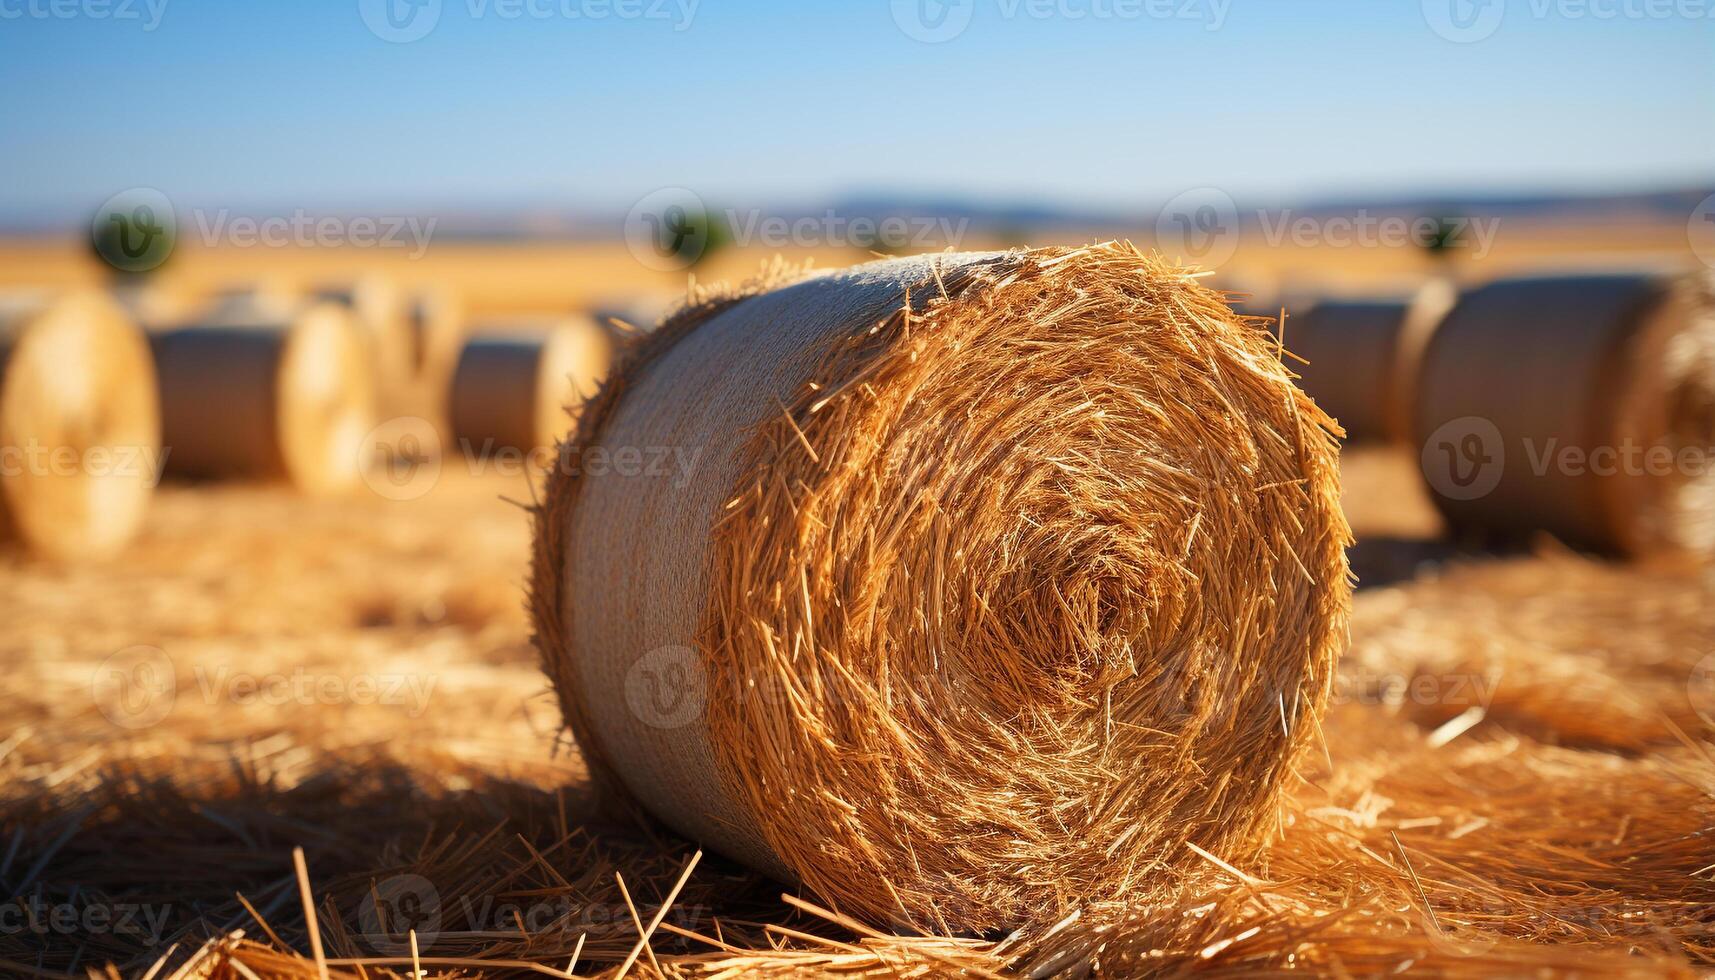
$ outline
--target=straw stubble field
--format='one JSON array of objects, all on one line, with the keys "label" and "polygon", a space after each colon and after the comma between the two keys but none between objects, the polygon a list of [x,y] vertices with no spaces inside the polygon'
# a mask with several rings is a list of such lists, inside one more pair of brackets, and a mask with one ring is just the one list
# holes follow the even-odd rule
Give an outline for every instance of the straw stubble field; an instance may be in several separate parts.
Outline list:
[{"label": "straw stubble field", "polygon": [[410,973],[409,927],[427,975],[613,973],[632,956],[631,974],[866,969],[883,975],[1101,966],[1114,973],[1183,968],[1240,975],[1302,966],[1358,974],[1410,966],[1508,973],[1537,966],[1663,974],[1715,957],[1715,774],[1700,713],[1715,714],[1706,655],[1715,648],[1708,579],[1685,568],[1618,569],[1554,550],[1502,558],[1449,555],[1406,459],[1379,451],[1349,454],[1343,466],[1361,576],[1351,645],[1323,735],[1264,855],[1253,867],[1202,859],[1167,906],[1096,906],[1057,930],[976,939],[888,938],[782,899],[779,886],[714,856],[701,857],[653,931],[649,927],[693,857],[692,848],[631,815],[599,809],[536,661],[522,604],[532,489],[527,479],[448,470],[422,499],[302,499],[280,489],[167,486],[141,540],[122,560],[57,570],[10,556],[0,568],[8,730],[0,744],[1,879],[20,900],[0,927],[6,972],[57,974],[114,963],[121,975],[192,976],[315,975],[292,848],[302,847],[330,970],[343,977]]},{"label": "straw stubble field", "polygon": [[[155,495],[139,538],[117,558],[61,567],[7,551],[0,563],[0,892],[0,975],[315,977],[429,976],[794,974],[1124,976],[1194,971],[1238,977],[1298,970],[1357,976],[1405,969],[1514,975],[1542,968],[1597,974],[1688,975],[1715,962],[1715,593],[1709,571],[1670,563],[1616,564],[1579,557],[1545,539],[1514,553],[1463,551],[1449,542],[1412,459],[1394,450],[1347,448],[1340,461],[1359,589],[1333,699],[1259,857],[1234,863],[1187,838],[1146,893],[1062,896],[1077,914],[1006,935],[896,936],[890,922],[862,922],[691,844],[598,793],[539,662],[524,602],[539,481],[447,460],[437,479],[314,499],[262,484],[167,484]],[[565,254],[505,255],[480,268],[494,295],[469,294],[488,313],[587,306],[617,283],[638,296],[665,288],[659,277],[543,274],[575,262]],[[258,267],[187,261],[180,274],[192,296]],[[667,671],[637,678],[651,710],[676,716],[682,679]],[[314,280],[339,257],[304,255],[298,279]]]}]

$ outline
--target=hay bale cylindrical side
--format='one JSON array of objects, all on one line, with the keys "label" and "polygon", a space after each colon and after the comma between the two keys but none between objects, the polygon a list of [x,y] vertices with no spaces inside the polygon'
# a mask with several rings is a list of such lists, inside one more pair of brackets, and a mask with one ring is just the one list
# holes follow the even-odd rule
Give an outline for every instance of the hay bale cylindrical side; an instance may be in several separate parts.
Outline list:
[{"label": "hay bale cylindrical side", "polygon": [[868,919],[975,932],[1055,919],[1092,900],[1142,895],[1197,858],[1185,841],[1241,862],[1259,844],[1329,692],[1350,598],[1332,423],[1293,384],[1269,340],[1188,271],[1115,245],[895,259],[787,282],[778,272],[731,293],[704,294],[628,351],[561,451],[538,522],[531,606],[544,663],[593,772],[681,832]]},{"label": "hay bale cylindrical side", "polygon": [[50,300],[26,296],[0,300],[0,454],[0,537],[19,539],[31,551],[56,560],[102,557],[114,553],[136,534],[158,479],[161,452],[160,425],[152,360],[142,333],[115,303],[98,293],[74,293]]},{"label": "hay bale cylindrical side", "polygon": [[448,399],[452,431],[464,451],[481,456],[501,449],[528,452],[552,446],[572,429],[574,410],[595,391],[609,369],[612,352],[607,334],[592,321],[582,318],[494,321],[473,329],[454,368]]},{"label": "hay bale cylindrical side", "polygon": [[1291,362],[1301,385],[1320,407],[1340,423],[1350,441],[1410,441],[1414,381],[1425,344],[1456,299],[1452,284],[1435,280],[1409,297],[1360,299],[1330,298],[1312,302],[1301,312],[1288,314],[1284,334],[1284,346],[1298,359]]},{"label": "hay bale cylindrical side", "polygon": [[222,319],[156,334],[154,344],[160,379],[163,431],[169,474],[198,478],[283,480],[308,493],[330,493],[353,487],[361,478],[365,461],[364,442],[377,422],[376,398],[368,348],[348,312],[333,304],[305,307],[280,320]]},{"label": "hay bale cylindrical side", "polygon": [[1428,344],[1418,384],[1415,427],[1426,479],[1443,514],[1456,529],[1505,538],[1546,531],[1575,546],[1632,555],[1661,550],[1715,554],[1715,329],[1709,284],[1699,279],[1640,273],[1507,280],[1485,285],[1464,295]]}]

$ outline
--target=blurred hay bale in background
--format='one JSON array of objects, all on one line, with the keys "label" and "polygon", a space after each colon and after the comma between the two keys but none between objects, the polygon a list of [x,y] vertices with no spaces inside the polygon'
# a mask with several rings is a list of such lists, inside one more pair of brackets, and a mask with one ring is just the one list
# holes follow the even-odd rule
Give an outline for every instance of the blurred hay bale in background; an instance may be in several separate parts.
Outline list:
[{"label": "blurred hay bale in background", "polygon": [[453,432],[466,451],[485,456],[501,448],[529,453],[552,445],[573,426],[573,411],[593,394],[607,373],[613,354],[611,336],[589,317],[514,318],[473,324],[453,370],[447,406]]},{"label": "blurred hay bale in background", "polygon": [[1635,555],[1668,548],[1715,557],[1715,305],[1706,279],[1616,273],[1497,281],[1465,292],[1427,343],[1418,380],[1413,431],[1436,502],[1454,529],[1514,537],[1540,530],[1578,547]]},{"label": "blurred hay bale in background", "polygon": [[153,361],[140,331],[117,304],[98,293],[72,293],[53,298],[26,295],[0,296],[0,512],[0,538],[16,538],[37,553],[59,560],[100,557],[112,554],[132,538],[141,523],[160,473],[161,427]]},{"label": "blurred hay bale in background", "polygon": [[1344,428],[1348,442],[1403,441],[1410,439],[1413,395],[1423,349],[1457,296],[1451,283],[1437,279],[1404,298],[1326,298],[1288,309],[1284,327],[1278,327],[1302,388]]},{"label": "blurred hay bale in background", "polygon": [[163,440],[169,448],[168,473],[203,478],[280,479],[307,493],[330,493],[355,487],[366,465],[364,441],[377,422],[375,385],[370,349],[348,311],[330,303],[283,312],[258,306],[216,308],[205,321],[155,334],[153,343],[160,376]]}]

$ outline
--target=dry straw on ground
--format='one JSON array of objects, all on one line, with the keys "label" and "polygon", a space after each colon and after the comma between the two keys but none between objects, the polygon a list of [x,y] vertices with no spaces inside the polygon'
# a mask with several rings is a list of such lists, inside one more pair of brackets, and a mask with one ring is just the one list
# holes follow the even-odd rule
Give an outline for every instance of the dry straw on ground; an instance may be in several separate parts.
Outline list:
[{"label": "dry straw on ground", "polygon": [[[409,978],[409,926],[418,929],[418,961],[428,978],[615,976],[629,959],[628,977],[867,976],[1360,976],[1409,972],[1465,976],[1686,976],[1715,958],[1715,894],[1709,840],[1715,832],[1715,770],[1707,727],[1638,726],[1610,748],[1586,741],[1588,700],[1527,679],[1518,698],[1510,691],[1515,670],[1631,694],[1629,718],[1683,713],[1686,694],[1655,683],[1715,643],[1707,582],[1678,570],[1637,572],[1562,555],[1453,568],[1437,579],[1359,593],[1342,690],[1384,673],[1445,681],[1472,671],[1503,676],[1487,718],[1451,726],[1413,703],[1339,697],[1262,853],[1249,861],[1217,861],[1176,843],[1198,859],[1163,886],[1002,935],[914,935],[847,918],[711,854],[694,864],[692,846],[641,826],[601,819],[575,756],[552,764],[544,747],[504,723],[506,697],[538,697],[525,656],[482,670],[479,644],[452,653],[480,688],[437,700],[433,714],[402,729],[382,712],[222,712],[188,697],[158,727],[117,734],[75,690],[89,681],[52,650],[25,657],[0,678],[0,694],[29,724],[0,741],[0,882],[39,918],[0,932],[0,975],[170,977]],[[85,912],[139,907],[163,917],[119,927]],[[316,963],[301,906],[306,888],[315,908],[324,963]],[[54,928],[46,912],[62,906],[100,928]],[[379,539],[408,533],[428,515],[407,511]],[[470,555],[427,553],[431,566],[468,567]],[[155,590],[129,601],[133,616],[159,605]],[[282,664],[304,656],[281,640],[269,653]],[[424,553],[404,547],[390,562],[421,565]],[[293,846],[306,850],[306,880],[294,874]],[[489,747],[478,765],[468,745],[478,734]],[[1433,660],[1439,647],[1459,650],[1460,663]],[[400,635],[396,656],[419,644]]]},{"label": "dry straw on ground", "polygon": [[592,395],[606,374],[613,355],[608,333],[588,317],[491,322],[473,326],[453,371],[448,401],[452,432],[461,443],[478,453],[500,448],[528,451],[552,446],[571,428],[570,411]]},{"label": "dry straw on ground", "polygon": [[[1244,861],[1280,817],[1275,803],[1314,731],[1341,644],[1350,592],[1331,423],[1292,383],[1270,338],[1187,272],[1118,244],[889,261],[782,285],[779,271],[738,292],[704,295],[649,337],[587,410],[552,477],[538,531],[533,608],[545,662],[587,758],[675,829],[868,919],[948,934],[1053,921],[1090,902],[1142,896],[1205,853]],[[691,480],[579,466],[598,451],[693,449],[700,460]]]},{"label": "dry straw on ground", "polygon": [[1442,466],[1455,481],[1431,479],[1439,506],[1455,528],[1511,535],[1540,529],[1578,546],[1631,554],[1674,549],[1715,556],[1715,309],[1710,282],[1644,273],[1510,280],[1493,283],[1465,293],[1428,343],[1419,380],[1413,442],[1425,451],[1425,465]]},{"label": "dry straw on ground", "polygon": [[37,553],[59,560],[99,557],[113,553],[132,538],[143,518],[157,478],[160,453],[160,425],[153,366],[148,347],[136,325],[111,300],[96,294],[72,294],[55,298],[19,296],[0,301],[0,537],[15,538]]},{"label": "dry straw on ground", "polygon": [[349,313],[335,305],[324,304],[280,312],[258,306],[230,311],[207,322],[166,331],[152,337],[160,380],[163,436],[169,473],[202,478],[282,479],[309,493],[334,492],[356,486],[365,464],[364,440],[376,424],[376,397],[369,351]]}]

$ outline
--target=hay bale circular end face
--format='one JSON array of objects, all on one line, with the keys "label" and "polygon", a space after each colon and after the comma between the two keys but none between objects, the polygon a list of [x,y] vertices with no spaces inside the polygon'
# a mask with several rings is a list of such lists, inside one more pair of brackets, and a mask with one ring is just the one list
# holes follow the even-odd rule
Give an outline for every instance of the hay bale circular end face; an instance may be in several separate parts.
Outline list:
[{"label": "hay bale circular end face", "polygon": [[[1085,248],[891,260],[781,286],[776,274],[735,293],[705,295],[638,343],[589,407],[553,472],[537,531],[532,610],[546,667],[592,768],[678,830],[868,918],[943,930],[1001,929],[1160,883],[1164,869],[1198,860],[1185,842],[1234,858],[1255,846],[1327,697],[1350,600],[1332,423],[1292,383],[1264,330],[1245,323],[1187,272],[1115,244]],[[575,466],[595,448],[696,459],[689,472]]]},{"label": "hay bale circular end face", "polygon": [[115,552],[134,535],[143,518],[158,475],[160,428],[153,363],[142,333],[113,301],[94,293],[67,295],[51,302],[25,299],[0,306],[0,445],[8,455],[0,469],[0,525],[37,553],[58,560],[100,557]]},{"label": "hay bale circular end face", "polygon": [[1715,557],[1715,305],[1708,280],[1642,273],[1507,280],[1464,294],[1427,346],[1419,382],[1415,428],[1427,481],[1447,521],[1457,528],[1512,535],[1541,530],[1579,547],[1632,555],[1668,550]]},{"label": "hay bale circular end face", "polygon": [[377,397],[369,347],[349,312],[330,303],[300,309],[280,319],[226,317],[156,335],[154,343],[160,379],[164,432],[169,473],[200,478],[281,479],[308,493],[334,493],[357,486],[367,462],[364,441],[377,422]]}]

